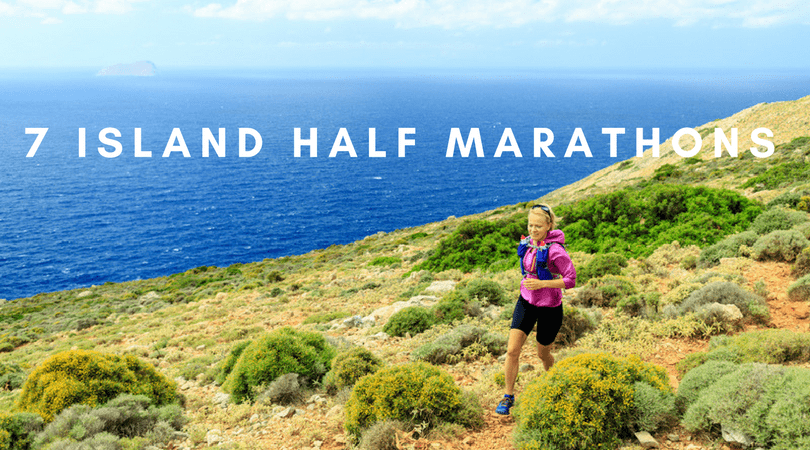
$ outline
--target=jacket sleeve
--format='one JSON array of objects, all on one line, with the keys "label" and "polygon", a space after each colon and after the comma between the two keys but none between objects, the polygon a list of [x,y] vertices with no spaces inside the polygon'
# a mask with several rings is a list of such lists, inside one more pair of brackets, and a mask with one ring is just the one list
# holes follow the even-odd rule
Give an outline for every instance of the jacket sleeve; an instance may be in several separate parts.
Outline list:
[{"label": "jacket sleeve", "polygon": [[556,245],[552,245],[549,249],[549,258],[559,274],[562,276],[566,289],[570,289],[576,286],[576,271],[570,257],[562,246]]},{"label": "jacket sleeve", "polygon": [[524,256],[528,247],[529,239],[527,238],[523,238],[519,243],[517,250],[517,254],[521,260]]}]

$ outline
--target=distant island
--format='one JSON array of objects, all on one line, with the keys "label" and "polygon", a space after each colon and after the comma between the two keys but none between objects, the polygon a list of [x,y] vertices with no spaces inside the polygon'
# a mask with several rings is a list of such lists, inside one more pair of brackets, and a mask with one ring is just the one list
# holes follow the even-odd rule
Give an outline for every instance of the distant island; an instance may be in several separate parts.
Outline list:
[{"label": "distant island", "polygon": [[154,76],[156,73],[156,67],[151,61],[139,61],[131,64],[118,64],[106,67],[100,70],[96,75],[99,76]]}]

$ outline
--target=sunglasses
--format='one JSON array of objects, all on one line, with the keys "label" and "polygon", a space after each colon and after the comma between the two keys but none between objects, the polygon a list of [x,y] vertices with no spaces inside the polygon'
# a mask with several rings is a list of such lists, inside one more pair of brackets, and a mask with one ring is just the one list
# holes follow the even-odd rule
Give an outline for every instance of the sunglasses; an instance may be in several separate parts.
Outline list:
[{"label": "sunglasses", "polygon": [[540,210],[547,212],[545,213],[550,213],[550,210],[548,206],[542,205],[535,205],[530,208],[532,210],[533,210],[537,208],[542,209]]}]

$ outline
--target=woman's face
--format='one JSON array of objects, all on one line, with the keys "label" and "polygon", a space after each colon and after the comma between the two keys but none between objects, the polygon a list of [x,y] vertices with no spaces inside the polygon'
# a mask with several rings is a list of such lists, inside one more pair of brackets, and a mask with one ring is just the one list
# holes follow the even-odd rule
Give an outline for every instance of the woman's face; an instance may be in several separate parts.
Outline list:
[{"label": "woman's face", "polygon": [[548,231],[550,231],[550,225],[545,214],[530,213],[528,217],[528,230],[532,238],[536,243],[546,238]]}]

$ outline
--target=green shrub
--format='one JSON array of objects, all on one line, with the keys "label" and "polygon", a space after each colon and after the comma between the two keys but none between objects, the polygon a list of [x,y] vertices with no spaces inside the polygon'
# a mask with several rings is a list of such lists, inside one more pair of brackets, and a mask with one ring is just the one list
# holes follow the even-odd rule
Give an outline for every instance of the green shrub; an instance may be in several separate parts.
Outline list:
[{"label": "green shrub", "polygon": [[668,377],[662,368],[640,361],[637,357],[619,358],[606,353],[586,353],[564,359],[556,364],[545,376],[537,378],[528,384],[519,398],[515,410],[517,422],[516,444],[519,449],[581,449],[614,448],[618,446],[620,435],[626,431],[640,415],[634,403],[637,382],[643,382],[663,394],[672,394]]},{"label": "green shrub", "polygon": [[737,306],[744,317],[748,317],[760,322],[765,322],[769,316],[767,305],[763,299],[750,292],[743,289],[735,283],[720,281],[710,283],[691,293],[689,297],[680,305],[679,312],[682,315],[688,312],[697,312],[703,307],[712,303],[729,304]]},{"label": "green shrub", "polygon": [[362,450],[398,450],[395,433],[398,431],[403,431],[410,428],[405,422],[398,420],[384,420],[374,424],[362,434],[362,439],[360,440],[359,447]]},{"label": "green shrub", "polygon": [[308,317],[303,321],[303,324],[324,323],[329,322],[333,320],[348,317],[351,315],[349,312],[343,311],[333,311],[331,312],[327,312],[315,314]]},{"label": "green shrub", "polygon": [[688,255],[681,261],[680,266],[682,268],[686,270],[694,270],[697,266],[698,261],[698,257],[694,255]]},{"label": "green shrub", "polygon": [[412,355],[413,360],[420,360],[435,364],[452,363],[467,359],[474,359],[485,354],[490,354],[497,357],[506,352],[507,338],[497,334],[489,333],[483,328],[465,324],[457,327],[448,333],[442,335],[434,340],[423,345],[415,350]]},{"label": "green shrub", "polygon": [[804,197],[810,196],[810,190],[804,189],[793,192],[785,192],[779,195],[766,204],[767,208],[772,208],[776,206],[781,206],[798,210],[802,210],[799,205]]},{"label": "green shrub", "polygon": [[243,341],[235,344],[226,358],[223,362],[219,373],[215,381],[220,385],[224,384],[232,371],[242,353],[253,341]]},{"label": "green shrub", "polygon": [[714,244],[707,247],[702,250],[698,259],[698,266],[703,267],[711,267],[719,264],[721,258],[726,258],[742,256],[739,249],[744,246],[749,247],[753,245],[760,236],[754,231],[746,231],[729,236]]},{"label": "green shrub", "polygon": [[793,262],[803,249],[807,248],[810,243],[799,231],[793,230],[778,230],[761,237],[755,243],[752,250],[752,256],[758,260],[772,260],[789,262]]},{"label": "green shrub", "polygon": [[788,295],[791,300],[796,301],[806,301],[810,300],[810,273],[800,278],[790,285],[788,289]]},{"label": "green shrub", "polygon": [[577,269],[577,283],[582,286],[592,278],[601,277],[607,275],[617,275],[621,274],[622,268],[627,267],[628,261],[626,257],[616,253],[611,252],[609,253],[599,254],[595,255],[591,261]]},{"label": "green shrub", "polygon": [[352,387],[362,377],[375,372],[383,367],[383,363],[381,359],[368,350],[363,347],[355,347],[347,351],[338,354],[332,362],[331,370],[327,374],[324,380],[324,385],[328,393],[334,394],[342,389]]},{"label": "green shrub", "polygon": [[642,431],[654,432],[660,428],[669,428],[669,426],[677,421],[677,412],[675,404],[675,395],[670,391],[663,391],[652,386],[645,382],[640,381],[635,383],[634,388],[634,397],[633,401],[635,413],[631,420],[631,428]]},{"label": "green shrub", "polygon": [[286,373],[278,377],[270,383],[267,388],[259,397],[259,401],[265,400],[270,403],[283,404],[288,405],[296,403],[303,399],[302,387],[298,381],[298,374],[294,373]]},{"label": "green shrub", "polygon": [[625,277],[611,275],[603,277],[591,279],[578,293],[577,302],[585,306],[611,307],[615,307],[620,299],[624,298],[637,293],[637,290],[631,281]]},{"label": "green shrub", "polygon": [[273,331],[265,336],[254,341],[245,348],[223,387],[232,394],[232,398],[235,403],[240,403],[246,400],[252,401],[254,397],[254,390],[266,385],[285,373],[295,373],[311,381],[320,381],[328,370],[331,360],[335,355],[335,349],[327,343],[323,336],[313,332],[297,331],[289,327],[285,327]]},{"label": "green shrub", "polygon": [[629,257],[646,257],[662,245],[677,241],[684,246],[695,245],[702,247],[716,243],[726,235],[741,231],[762,211],[762,206],[733,191],[694,186],[672,185],[653,185],[640,189],[629,188],[599,195],[557,208],[557,214],[563,218],[560,229],[565,231],[568,251],[580,251],[588,253],[617,253]]},{"label": "green shrub", "polygon": [[33,448],[58,448],[62,445],[76,442],[82,444],[77,448],[100,448],[93,445],[102,440],[122,445],[117,441],[121,438],[129,438],[144,437],[144,445],[165,445],[172,437],[174,431],[182,429],[185,422],[180,405],[173,404],[157,407],[147,396],[123,394],[100,407],[92,408],[87,405],[75,405],[62,411],[36,438]]},{"label": "green shrub", "polygon": [[380,256],[375,258],[367,264],[370,266],[388,266],[400,263],[402,262],[401,258],[397,257],[385,256]]},{"label": "green shrub", "polygon": [[631,295],[631,296],[620,299],[617,303],[616,309],[632,316],[642,316],[647,317],[655,315],[660,304],[660,294],[656,292]]},{"label": "green shrub", "polygon": [[564,304],[563,307],[563,319],[561,327],[555,340],[559,345],[566,346],[572,345],[581,337],[586,333],[596,328],[597,324],[595,319],[578,308]]},{"label": "green shrub", "polygon": [[697,352],[689,355],[678,365],[680,373],[684,373],[708,361],[726,361],[736,363],[758,362],[771,364],[798,363],[805,363],[810,362],[810,333],[799,333],[788,330],[770,329],[746,332],[733,336],[716,336],[711,338],[708,352]]},{"label": "green shrub", "polygon": [[683,424],[690,431],[714,431],[718,425],[724,428],[733,428],[750,438],[756,446],[784,449],[795,449],[798,441],[810,442],[810,423],[807,419],[810,415],[810,370],[797,367],[787,367],[753,363],[747,363],[726,374],[699,391],[697,399],[688,406],[683,417]]},{"label": "green shrub", "polygon": [[810,246],[807,246],[797,257],[795,263],[792,268],[792,275],[798,278],[806,275],[810,274]]},{"label": "green shrub", "polygon": [[508,301],[504,290],[499,283],[491,280],[481,279],[473,279],[466,284],[463,289],[465,297],[472,301],[480,301],[481,303],[500,306],[505,305]]},{"label": "green shrub", "polygon": [[31,413],[14,413],[0,412],[0,450],[27,450],[30,448],[34,438],[44,427],[44,423],[41,416]]},{"label": "green shrub", "polygon": [[487,269],[494,263],[504,260],[508,260],[504,267],[514,268],[518,266],[518,258],[516,254],[517,244],[522,235],[526,233],[528,222],[527,213],[518,213],[510,217],[493,222],[481,219],[465,221],[450,235],[440,240],[433,254],[427,259],[413,268],[411,272],[422,270],[429,270],[434,273],[452,269],[456,269],[466,272],[470,272],[475,268]]},{"label": "green shrub", "polygon": [[391,336],[403,336],[407,333],[414,335],[423,332],[432,326],[434,322],[434,317],[430,310],[424,307],[418,306],[411,306],[403,309],[392,315],[383,327],[383,331]]},{"label": "green shrub", "polygon": [[480,408],[474,400],[464,396],[449,374],[436,367],[423,362],[416,362],[384,368],[374,374],[363,377],[356,384],[346,405],[344,426],[348,432],[356,437],[360,436],[363,430],[378,422],[388,419],[414,423],[427,422],[430,427],[447,422],[469,427],[479,425],[482,421],[480,414]]},{"label": "green shrub", "polygon": [[765,235],[778,230],[788,230],[799,224],[808,221],[807,213],[796,211],[791,211],[781,208],[771,208],[760,215],[753,221],[748,229],[760,235]]},{"label": "green shrub", "polygon": [[22,386],[24,379],[24,372],[18,364],[14,363],[4,363],[0,362],[0,391],[5,390],[15,390]]},{"label": "green shrub", "polygon": [[730,361],[720,360],[710,360],[688,371],[679,384],[675,402],[678,409],[681,414],[685,412],[686,408],[697,400],[701,392],[723,376],[738,369],[738,364]]},{"label": "green shrub", "polygon": [[147,396],[157,405],[163,405],[177,401],[176,384],[157,372],[154,367],[131,355],[122,356],[82,350],[71,350],[55,354],[43,362],[31,373],[23,386],[18,405],[21,410],[38,413],[49,423],[62,410],[74,404],[85,404],[93,406],[105,403],[122,394],[126,393]]},{"label": "green shrub", "polygon": [[449,324],[461,320],[469,315],[480,315],[480,305],[468,303],[464,297],[459,293],[454,292],[442,298],[436,305],[434,305],[431,309],[437,323],[444,324]]}]

